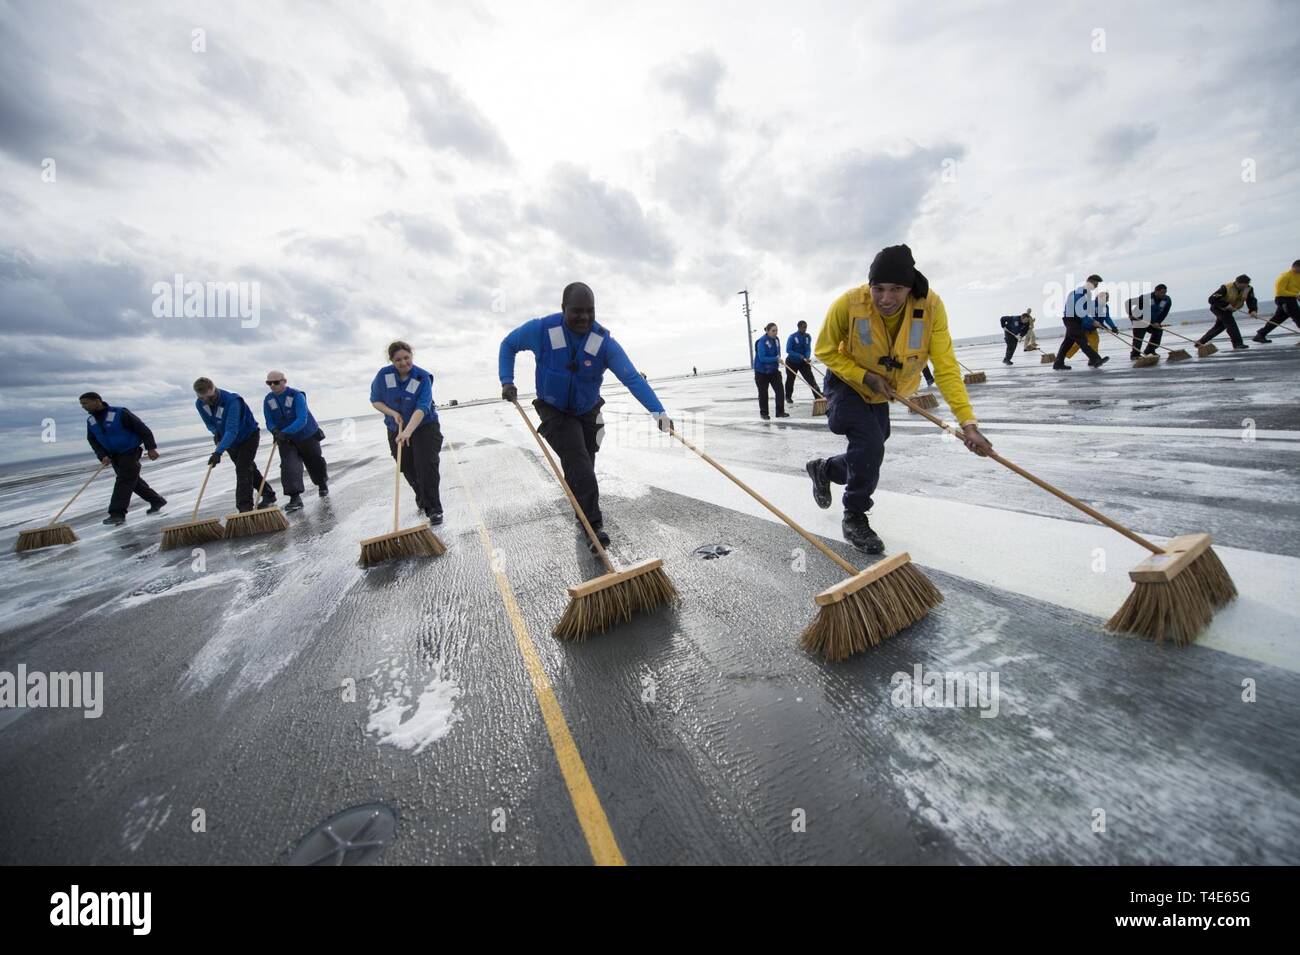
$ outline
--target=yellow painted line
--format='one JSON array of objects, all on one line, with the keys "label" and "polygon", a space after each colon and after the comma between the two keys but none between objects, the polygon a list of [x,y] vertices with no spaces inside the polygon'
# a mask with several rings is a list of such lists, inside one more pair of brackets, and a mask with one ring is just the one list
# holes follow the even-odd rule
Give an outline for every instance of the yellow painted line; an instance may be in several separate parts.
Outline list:
[{"label": "yellow painted line", "polygon": [[478,529],[479,536],[489,561],[537,700],[574,809],[596,865],[626,865],[626,863],[568,726],[504,571],[496,567],[493,560],[494,546],[471,490],[455,459],[457,448],[448,440],[447,445]]}]

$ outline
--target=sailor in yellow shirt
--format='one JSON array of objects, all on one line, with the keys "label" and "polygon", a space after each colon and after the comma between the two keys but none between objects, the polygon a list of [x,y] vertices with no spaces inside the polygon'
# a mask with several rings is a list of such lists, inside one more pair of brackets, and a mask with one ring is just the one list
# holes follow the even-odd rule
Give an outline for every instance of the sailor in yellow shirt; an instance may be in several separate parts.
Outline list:
[{"label": "sailor in yellow shirt", "polygon": [[981,433],[966,392],[949,333],[944,305],[916,267],[911,251],[905,244],[883,249],[871,263],[868,284],[845,293],[832,304],[816,342],[815,354],[828,369],[824,384],[830,431],[848,438],[846,453],[806,463],[817,505],[823,509],[831,507],[831,483],[844,485],[842,528],[847,541],[870,554],[882,553],[885,547],[867,520],[890,432],[888,390],[908,397],[916,391],[927,360],[932,363],[939,389],[961,425],[966,446],[973,452],[985,456],[993,447]]},{"label": "sailor in yellow shirt", "polygon": [[1275,298],[1276,312],[1267,323],[1253,336],[1253,340],[1260,343],[1270,343],[1267,334],[1280,325],[1289,317],[1300,328],[1300,271],[1300,258],[1292,263],[1292,267],[1278,276],[1275,285]]}]

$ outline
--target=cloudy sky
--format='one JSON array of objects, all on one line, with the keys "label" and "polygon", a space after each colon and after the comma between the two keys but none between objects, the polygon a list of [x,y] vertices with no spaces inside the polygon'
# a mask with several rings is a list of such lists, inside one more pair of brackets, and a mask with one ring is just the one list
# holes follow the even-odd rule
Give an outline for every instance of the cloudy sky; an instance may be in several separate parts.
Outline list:
[{"label": "cloudy sky", "polygon": [[[498,341],[515,324],[557,309],[562,285],[581,279],[596,289],[597,313],[650,378],[746,362],[738,289],[749,288],[756,322],[819,324],[831,299],[864,279],[877,249],[905,240],[946,303],[956,336],[995,333],[998,315],[1045,303],[1045,289],[1098,271],[1110,281],[1168,283],[1177,308],[1198,306],[1223,279],[1247,270],[1270,298],[1273,278],[1299,255],[1300,38],[1289,3],[753,3],[370,3],[0,2],[0,449],[7,459],[39,455],[41,420],[51,416],[80,434],[76,395],[91,388],[169,428],[199,434],[189,383],[201,373],[260,402],[267,368],[284,368],[323,418],[368,412],[367,387],[392,337],[409,339],[441,402],[494,394]],[[156,315],[155,282],[244,282],[258,290],[259,320]]]}]

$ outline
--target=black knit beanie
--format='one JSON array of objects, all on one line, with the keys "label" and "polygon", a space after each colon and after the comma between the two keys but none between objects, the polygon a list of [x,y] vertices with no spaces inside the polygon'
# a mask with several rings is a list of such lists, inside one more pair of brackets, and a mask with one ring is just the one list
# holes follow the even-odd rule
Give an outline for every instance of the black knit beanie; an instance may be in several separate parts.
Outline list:
[{"label": "black knit beanie", "polygon": [[916,276],[915,263],[911,249],[906,244],[883,248],[876,256],[869,269],[869,284],[895,284],[912,288]]}]

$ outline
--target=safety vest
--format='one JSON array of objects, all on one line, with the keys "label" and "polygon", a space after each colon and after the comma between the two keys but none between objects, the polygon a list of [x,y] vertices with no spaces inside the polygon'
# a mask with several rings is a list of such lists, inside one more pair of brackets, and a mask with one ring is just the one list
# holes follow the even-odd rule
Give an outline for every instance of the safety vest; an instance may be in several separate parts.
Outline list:
[{"label": "safety vest", "polygon": [[569,343],[562,313],[556,313],[542,319],[541,351],[538,357],[536,378],[537,394],[545,402],[563,411],[574,414],[585,414],[600,400],[600,391],[607,362],[608,331],[602,326],[593,322],[591,329],[582,339]]},{"label": "safety vest", "polygon": [[1240,289],[1236,286],[1235,281],[1229,281],[1224,283],[1224,287],[1226,291],[1225,301],[1229,310],[1234,311],[1239,308],[1245,303],[1246,299],[1252,290],[1250,286],[1245,289]]},{"label": "safety vest", "polygon": [[[418,403],[418,396],[422,383],[427,379],[432,385],[432,374],[413,364],[406,382],[401,381],[395,368],[391,364],[379,373],[381,380],[382,403],[400,413],[404,423],[409,423]],[[421,428],[430,420],[436,420],[436,405],[431,401],[431,412],[421,423]],[[387,428],[392,431],[396,431],[396,422],[385,414],[384,419]]]},{"label": "safety vest", "polygon": [[[936,297],[929,289],[920,301],[910,294],[902,307],[902,319],[894,339],[890,340],[888,330],[871,297],[869,284],[848,292],[850,328],[848,337],[838,348],[865,371],[871,371],[885,378],[896,392],[904,396],[914,393],[919,385],[923,369],[927,363],[933,324],[933,303]],[[888,400],[866,387],[860,378],[848,383],[870,402],[877,403]],[[889,359],[888,366],[880,359]]]},{"label": "safety vest", "polygon": [[[306,393],[288,387],[278,396],[273,393],[267,395],[264,401],[264,408],[269,425],[276,431],[282,431],[293,423],[296,417],[298,403],[306,403]],[[314,436],[319,428],[309,410],[302,428],[293,434],[297,437],[305,439]]]},{"label": "safety vest", "polygon": [[[233,439],[225,446],[229,447],[241,443],[258,430],[257,422],[242,396],[217,388],[218,403],[213,409],[201,398],[196,398],[196,407],[210,432],[221,441],[225,440],[229,429],[233,434]],[[231,398],[235,398],[238,411],[238,420],[227,420],[227,401]]]},{"label": "safety vest", "polygon": [[94,414],[87,417],[88,431],[102,448],[111,454],[124,454],[143,445],[140,437],[124,426],[122,413],[123,409],[110,406],[104,415],[102,424]]},{"label": "safety vest", "polygon": [[753,371],[760,374],[769,374],[778,370],[780,366],[780,341],[765,334],[755,344]]}]

